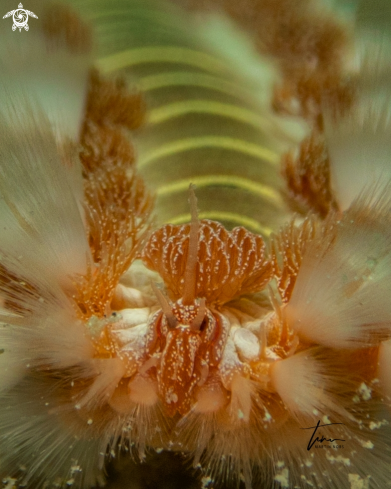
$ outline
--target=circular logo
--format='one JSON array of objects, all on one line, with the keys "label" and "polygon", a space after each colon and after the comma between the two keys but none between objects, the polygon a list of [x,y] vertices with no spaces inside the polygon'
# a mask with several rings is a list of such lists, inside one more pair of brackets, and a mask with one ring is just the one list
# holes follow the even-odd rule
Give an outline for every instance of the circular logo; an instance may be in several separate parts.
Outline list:
[{"label": "circular logo", "polygon": [[17,28],[22,29],[20,28],[25,28],[25,30],[29,30],[28,21],[28,16],[27,12],[23,9],[16,9],[13,14],[13,18],[14,24],[12,28],[14,30]]}]

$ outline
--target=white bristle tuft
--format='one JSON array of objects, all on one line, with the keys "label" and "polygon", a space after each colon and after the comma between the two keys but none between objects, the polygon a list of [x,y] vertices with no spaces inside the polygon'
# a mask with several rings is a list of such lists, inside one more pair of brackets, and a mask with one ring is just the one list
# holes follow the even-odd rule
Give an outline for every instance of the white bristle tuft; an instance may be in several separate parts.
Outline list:
[{"label": "white bristle tuft", "polygon": [[[48,118],[57,139],[63,141],[67,138],[77,142],[81,126],[87,90],[87,85],[91,59],[91,53],[87,46],[85,50],[70,50],[62,38],[52,43],[44,31],[45,18],[53,7],[49,2],[39,0],[33,5],[39,20],[34,20],[34,28],[30,29],[27,36],[15,36],[8,23],[2,22],[0,26],[0,33],[2,41],[0,48],[0,64],[1,68],[0,89],[0,102],[1,110],[13,104],[12,99],[24,96],[40,106]],[[73,32],[73,42],[78,34],[75,28]],[[9,123],[12,124],[12,118],[8,118],[9,114],[5,114]]]},{"label": "white bristle tuft", "polygon": [[[1,252],[4,264],[9,271],[20,274],[25,280],[34,281],[34,274],[45,275],[67,282],[72,274],[85,272],[90,253],[78,201],[82,180],[80,164],[77,157],[73,158],[72,164],[75,168],[68,172],[63,155],[58,150],[55,139],[48,122],[42,111],[35,112],[29,108],[19,108],[19,113],[13,112],[13,124],[12,128],[7,125],[4,119],[0,119],[0,189],[2,196],[0,203],[0,214],[2,221],[2,231]],[[74,183],[78,172],[78,186]]]},{"label": "white bristle tuft", "polygon": [[334,380],[325,365],[315,358],[316,348],[314,351],[308,350],[279,361],[275,362],[271,374],[272,384],[283,401],[288,410],[298,419],[306,418],[317,418],[336,413],[342,413],[343,409],[336,401],[335,397],[332,393]]},{"label": "white bristle tuft", "polygon": [[371,102],[357,109],[351,114],[337,123],[326,123],[326,137],[330,159],[331,185],[340,209],[345,211],[361,194],[364,190],[377,184],[378,196],[384,191],[384,184],[391,180],[391,167],[389,163],[389,157],[391,150],[391,136],[390,100],[387,102],[381,101],[381,103]]},{"label": "white bristle tuft", "polygon": [[53,368],[68,368],[90,360],[92,356],[92,344],[86,337],[84,328],[77,318],[75,309],[67,295],[73,289],[72,276],[86,272],[88,262],[91,258],[79,202],[82,179],[80,164],[77,157],[66,154],[58,149],[54,134],[43,111],[22,105],[17,113],[11,110],[13,127],[8,126],[4,118],[0,118],[0,189],[2,197],[0,201],[0,214],[2,221],[2,232],[0,250],[2,267],[0,271],[0,297],[7,306],[0,311],[0,319],[4,324],[0,332],[0,345],[7,360],[7,369],[0,383],[0,390],[16,382],[30,366],[44,365]]},{"label": "white bristle tuft", "polygon": [[[24,486],[40,488],[45,487],[47,483],[64,487],[71,486],[75,488],[88,487],[103,484],[104,479],[99,468],[101,464],[100,459],[105,458],[107,446],[111,438],[108,433],[97,434],[92,418],[83,419],[78,410],[70,403],[62,399],[63,389],[42,379],[32,376],[27,378],[12,390],[0,397],[0,448],[2,473],[17,477]],[[23,466],[29,466],[29,472],[23,473]]]},{"label": "white bristle tuft", "polygon": [[110,399],[124,374],[125,374],[125,368],[123,362],[117,358],[110,358],[108,359],[95,359],[90,362],[90,366],[95,379],[85,395],[84,394],[78,403],[81,406],[96,407],[106,402]]},{"label": "white bristle tuft", "polygon": [[339,222],[334,220],[330,228],[330,239],[319,238],[310,245],[304,256],[291,299],[284,312],[288,324],[304,338],[322,345],[337,348],[349,348],[376,345],[391,331],[391,304],[389,297],[391,282],[390,200],[385,190],[381,199],[377,199],[376,192],[368,193],[359,199]]}]

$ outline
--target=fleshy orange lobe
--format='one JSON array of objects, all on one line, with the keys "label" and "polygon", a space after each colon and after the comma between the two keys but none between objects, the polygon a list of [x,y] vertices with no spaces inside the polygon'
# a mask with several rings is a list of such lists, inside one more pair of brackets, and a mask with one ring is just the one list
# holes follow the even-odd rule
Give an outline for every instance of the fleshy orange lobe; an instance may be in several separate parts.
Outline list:
[{"label": "fleshy orange lobe", "polygon": [[[261,237],[252,233],[241,227],[237,227],[230,232],[225,229],[220,223],[208,220],[201,220],[198,236],[197,270],[196,277],[196,297],[205,297],[208,304],[223,304],[240,295],[253,292],[262,289],[271,278],[272,272],[271,264],[266,257],[265,245]],[[142,253],[143,260],[146,265],[160,274],[166,285],[172,298],[177,299],[182,297],[184,286],[183,278],[185,270],[189,244],[190,225],[183,225],[177,226],[167,225],[152,234]]]}]

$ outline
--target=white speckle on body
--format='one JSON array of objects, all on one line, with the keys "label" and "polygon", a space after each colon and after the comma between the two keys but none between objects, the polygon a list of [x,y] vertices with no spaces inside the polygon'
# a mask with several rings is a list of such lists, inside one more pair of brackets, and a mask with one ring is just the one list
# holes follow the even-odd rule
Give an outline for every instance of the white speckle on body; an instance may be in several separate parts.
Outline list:
[{"label": "white speckle on body", "polygon": [[348,474],[348,479],[350,483],[350,489],[369,489],[369,475],[367,478],[363,479],[357,474]]},{"label": "white speckle on body", "polygon": [[203,477],[201,480],[202,485],[201,488],[202,489],[206,489],[210,483],[211,484],[213,481],[213,479],[209,477]]},{"label": "white speckle on body", "polygon": [[311,467],[313,465],[313,461],[309,459],[305,459],[304,463],[307,467]]},{"label": "white speckle on body", "polygon": [[287,468],[283,468],[282,470],[275,475],[274,479],[275,481],[280,483],[282,488],[284,489],[288,489],[289,487],[289,469]]},{"label": "white speckle on body", "polygon": [[358,391],[361,396],[363,400],[367,401],[367,400],[371,399],[372,389],[365,384],[366,383],[361,383],[360,387],[359,387]]},{"label": "white speckle on body", "polygon": [[351,464],[351,462],[349,458],[343,457],[340,455],[336,456],[332,455],[327,451],[326,453],[326,457],[332,464],[336,462],[339,463],[341,463],[346,466],[350,466]]},{"label": "white speckle on body", "polygon": [[381,428],[381,427],[389,424],[387,420],[383,419],[382,421],[371,421],[369,424],[370,431],[371,430],[377,429]]},{"label": "white speckle on body", "polygon": [[362,440],[360,439],[358,440],[363,448],[372,449],[374,448],[374,444],[369,440]]},{"label": "white speckle on body", "polygon": [[269,412],[265,409],[265,414],[263,418],[264,421],[266,422],[270,422],[272,419],[272,417]]},{"label": "white speckle on body", "polygon": [[79,465],[78,466],[76,462],[74,465],[72,465],[70,470],[72,475],[75,473],[82,472],[82,469]]},{"label": "white speckle on body", "polygon": [[12,477],[8,477],[2,480],[3,484],[7,484],[4,487],[4,489],[14,489],[16,488],[15,484],[17,480],[18,479],[10,478]]}]

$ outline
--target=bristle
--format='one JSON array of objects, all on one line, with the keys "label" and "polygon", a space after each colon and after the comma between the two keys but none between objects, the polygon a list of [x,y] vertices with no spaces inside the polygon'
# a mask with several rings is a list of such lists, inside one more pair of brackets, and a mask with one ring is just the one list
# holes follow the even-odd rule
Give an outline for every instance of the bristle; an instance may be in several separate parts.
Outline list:
[{"label": "bristle", "polygon": [[383,193],[382,199],[372,195],[372,200],[364,196],[358,200],[340,221],[334,220],[326,239],[316,239],[305,253],[291,298],[285,310],[286,318],[291,327],[308,340],[336,348],[348,348],[379,344],[382,338],[390,334],[391,309],[387,297],[390,281],[388,271],[391,264],[391,253],[388,227],[390,202],[387,193]]},{"label": "bristle", "polygon": [[92,384],[82,396],[77,400],[77,404],[80,408],[86,406],[87,406],[91,409],[95,409],[101,405],[106,403],[112,396],[120,381],[124,376],[126,370],[122,361],[117,358],[107,358],[105,359],[95,359],[91,361],[89,366],[91,371],[89,375],[93,372],[94,380]]},{"label": "bristle", "polygon": [[[332,189],[340,209],[346,210],[351,204],[365,190],[376,185],[378,186],[378,197],[382,194],[384,186],[391,179],[391,172],[389,163],[390,141],[389,135],[391,126],[389,104],[378,104],[374,102],[355,109],[355,111],[344,119],[337,123],[327,122],[326,127],[326,139],[330,156],[330,172]],[[350,177],[354,172],[355,178]]]},{"label": "bristle", "polygon": [[[17,100],[17,107],[24,104],[23,98],[33,104],[37,104],[49,119],[58,141],[63,144],[69,138],[75,143],[79,136],[86,93],[89,67],[91,60],[90,44],[85,40],[91,35],[89,30],[68,7],[61,7],[39,0],[35,3],[38,19],[32,20],[35,24],[26,36],[21,36],[16,40],[11,29],[3,23],[0,28],[3,41],[0,50],[0,57],[2,68],[0,83],[0,98],[3,115],[6,107],[12,106],[13,100]],[[60,35],[55,43],[53,36],[60,24],[63,32],[68,31],[67,39],[71,43],[84,45],[83,49],[70,51]],[[58,13],[64,23],[56,21],[52,23],[50,19],[54,19]],[[60,12],[68,12],[64,17]]]},{"label": "bristle", "polygon": [[[20,264],[17,273],[31,283],[35,281],[30,270],[34,269],[38,274],[46,273],[48,277],[57,277],[69,283],[69,274],[84,273],[90,253],[87,241],[84,235],[83,217],[80,213],[78,198],[81,179],[81,169],[77,157],[73,160],[74,170],[71,178],[64,164],[63,157],[57,147],[54,135],[44,114],[20,107],[18,113],[14,112],[12,116],[13,122],[12,128],[7,125],[3,118],[0,122],[0,168],[1,178],[0,187],[3,198],[0,203],[3,222],[1,250],[3,254],[19,260]],[[12,272],[15,265],[10,264],[7,268]],[[79,179],[79,183],[75,188],[75,178]],[[25,271],[21,273],[23,261]]]},{"label": "bristle", "polygon": [[275,362],[272,368],[271,375],[271,379],[273,386],[289,411],[297,418],[304,422],[312,419],[316,420],[323,416],[338,415],[344,417],[349,415],[338,402],[336,398],[336,393],[333,393],[336,387],[336,381],[342,373],[342,368],[339,373],[335,367],[329,373],[326,364],[320,362],[316,357],[316,350],[307,350],[280,361]]}]

